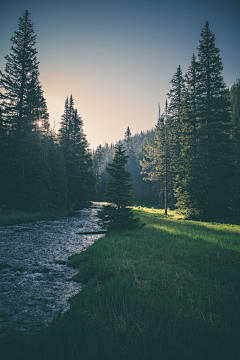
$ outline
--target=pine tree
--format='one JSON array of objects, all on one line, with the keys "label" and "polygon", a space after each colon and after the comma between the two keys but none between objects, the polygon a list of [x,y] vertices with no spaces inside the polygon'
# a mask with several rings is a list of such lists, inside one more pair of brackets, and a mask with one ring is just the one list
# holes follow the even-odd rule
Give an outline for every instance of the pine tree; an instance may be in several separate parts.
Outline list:
[{"label": "pine tree", "polygon": [[202,165],[202,172],[204,176],[199,180],[201,188],[204,188],[204,195],[202,199],[199,199],[199,205],[202,210],[205,217],[219,216],[226,212],[229,201],[230,188],[229,179],[231,171],[230,125],[230,104],[226,96],[227,90],[221,73],[223,69],[222,61],[219,54],[220,52],[215,43],[215,36],[210,30],[208,21],[202,31],[198,49],[198,99],[199,109],[198,114],[200,123],[198,132],[199,150],[199,161]]},{"label": "pine tree", "polygon": [[[81,117],[78,113],[77,109],[74,109],[73,113],[72,122],[72,128],[70,134],[71,147],[72,163],[73,168],[71,173],[72,183],[69,190],[73,198],[77,197],[77,207],[80,208],[84,206],[86,202],[90,200],[95,193],[96,179],[93,170],[93,162],[92,155],[88,147],[89,146],[87,141],[86,136],[83,131],[83,121]],[[70,112],[71,110],[71,102],[70,104]]]},{"label": "pine tree", "polygon": [[[29,19],[29,12],[26,10],[23,16],[19,20],[19,30],[15,32],[11,40],[13,44],[10,55],[6,55],[6,65],[4,73],[0,72],[0,86],[3,90],[1,94],[2,120],[5,130],[5,139],[8,149],[4,172],[5,176],[4,197],[4,201],[7,205],[20,208],[24,206],[29,208],[38,206],[38,201],[36,201],[36,197],[39,192],[39,183],[44,188],[47,184],[47,179],[46,166],[44,158],[41,154],[45,151],[43,148],[44,142],[41,142],[42,134],[47,134],[49,127],[47,108],[42,89],[39,80],[39,73],[37,57],[37,51],[35,47],[36,41],[36,36],[34,33],[33,25]],[[40,172],[34,170],[42,168]]]},{"label": "pine tree", "polygon": [[67,208],[68,191],[67,187],[66,166],[66,162],[65,157],[61,148],[59,144],[58,139],[53,130],[48,137],[48,150],[46,154],[46,158],[50,180],[50,206],[57,208]]},{"label": "pine tree", "polygon": [[175,162],[177,162],[180,150],[179,138],[180,120],[180,115],[182,100],[182,93],[184,84],[181,66],[179,65],[176,72],[173,76],[170,82],[172,85],[172,87],[167,95],[168,95],[169,103],[168,109],[169,119],[171,129],[172,143],[173,147],[172,148],[174,152],[175,158]]},{"label": "pine tree", "polygon": [[16,31],[11,39],[13,45],[11,49],[12,53],[4,58],[7,60],[5,69],[5,73],[0,72],[0,84],[4,91],[2,105],[3,113],[6,118],[6,122],[9,126],[9,131],[13,132],[17,130],[19,135],[23,131],[30,131],[34,128],[36,121],[41,121],[43,115],[46,120],[46,105],[39,79],[39,73],[37,57],[37,51],[35,47],[36,41],[33,25],[29,19],[29,12],[26,10],[23,16],[19,20],[19,31]]},{"label": "pine tree", "polygon": [[0,108],[0,172],[1,176],[0,187],[0,208],[4,203],[4,195],[6,184],[6,176],[5,171],[6,167],[7,155],[7,139],[4,121],[3,121],[1,105]]},{"label": "pine tree", "polygon": [[103,146],[99,145],[97,149],[94,153],[94,170],[97,180],[97,198],[95,198],[99,201],[103,201],[104,197],[105,190],[107,182],[109,179],[109,175],[106,170],[107,164],[111,162],[113,159],[115,151],[113,144],[110,145],[110,147],[107,143]]},{"label": "pine tree", "polygon": [[110,176],[107,186],[105,194],[105,200],[111,204],[103,207],[103,209],[98,212],[99,224],[105,227],[109,230],[116,230],[129,229],[134,228],[139,225],[138,219],[134,219],[132,209],[128,207],[132,205],[132,197],[130,192],[132,188],[131,179],[131,173],[124,168],[128,160],[128,156],[125,154],[126,150],[124,149],[123,144],[117,144],[115,151],[115,155],[112,162],[108,165],[107,170]]},{"label": "pine tree", "polygon": [[131,132],[129,127],[128,125],[125,135],[123,143],[126,148],[126,154],[128,157],[128,161],[125,168],[130,172],[132,176],[132,180],[133,188],[131,192],[133,196],[135,201],[139,201],[141,197],[141,193],[143,190],[143,181],[141,173],[141,167],[137,158],[133,144],[133,140]]},{"label": "pine tree", "polygon": [[69,136],[70,128],[69,109],[69,101],[67,96],[64,106],[64,112],[61,118],[60,124],[60,128],[58,132],[58,136],[61,147],[64,154],[67,160],[69,149],[69,140],[70,134]]},{"label": "pine tree", "polygon": [[130,147],[131,141],[131,134],[132,136],[130,129],[128,125],[126,132],[125,133],[125,137],[124,139],[126,143],[127,151],[128,152]]},{"label": "pine tree", "polygon": [[92,156],[88,148],[88,143],[85,135],[83,131],[83,122],[81,117],[78,113],[77,109],[74,108],[74,101],[71,94],[70,100],[66,99],[64,109],[64,114],[62,115],[61,126],[59,132],[59,142],[65,158],[66,164],[66,173],[68,193],[68,205],[71,210],[75,208],[80,208],[85,206],[87,201],[89,201],[95,192],[95,176],[93,170],[93,161]]},{"label": "pine tree", "polygon": [[168,198],[170,197],[172,190],[172,167],[173,163],[172,158],[172,154],[171,131],[168,110],[168,104],[166,99],[165,108],[165,112],[163,116],[161,116],[159,107],[159,117],[158,122],[156,128],[155,137],[153,142],[148,141],[145,146],[143,159],[140,163],[142,167],[142,173],[146,175],[144,179],[157,182],[159,186],[159,195],[160,203],[162,203],[162,198],[164,194],[164,201],[165,213],[167,216],[167,210]]},{"label": "pine tree", "polygon": [[184,86],[182,92],[182,104],[180,114],[180,129],[179,133],[180,139],[180,151],[178,160],[176,165],[175,190],[175,194],[178,200],[177,205],[180,210],[187,215],[195,218],[200,216],[197,198],[202,198],[204,194],[204,189],[200,189],[198,184],[202,174],[201,165],[198,160],[198,155],[199,151],[198,146],[198,139],[199,121],[198,112],[197,69],[198,64],[195,55],[193,54],[190,66],[184,78]]},{"label": "pine tree", "polygon": [[221,72],[223,69],[222,62],[219,54],[219,50],[215,45],[215,35],[210,31],[208,22],[207,21],[203,30],[202,30],[200,43],[198,49],[198,60],[193,56],[191,65],[186,76],[183,100],[183,104],[180,111],[181,117],[180,141],[181,147],[176,185],[176,193],[178,200],[181,209],[187,212],[190,217],[208,219],[221,216],[228,211],[230,204],[230,179],[232,175],[232,153],[230,143],[230,121],[229,102],[227,98],[227,90]]},{"label": "pine tree", "polygon": [[239,212],[240,210],[240,79],[237,79],[236,83],[232,86],[230,91],[229,96],[231,103],[232,108],[231,131],[231,140],[233,152],[233,156],[234,176],[232,177],[230,185],[232,190],[232,210]]}]

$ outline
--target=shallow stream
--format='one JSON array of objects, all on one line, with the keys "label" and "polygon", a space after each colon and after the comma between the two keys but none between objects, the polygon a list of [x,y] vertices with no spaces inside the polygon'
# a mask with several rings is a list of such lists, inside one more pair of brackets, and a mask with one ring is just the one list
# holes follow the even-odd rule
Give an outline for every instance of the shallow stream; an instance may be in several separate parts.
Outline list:
[{"label": "shallow stream", "polygon": [[69,309],[69,298],[81,290],[81,284],[72,281],[73,275],[77,273],[76,269],[66,266],[69,255],[81,252],[100,238],[103,234],[78,234],[82,232],[92,232],[100,230],[96,218],[97,208],[96,206],[76,212],[74,216],[40,221],[24,224],[0,227],[0,337],[10,332],[15,331],[24,333],[37,330],[47,325],[59,312],[63,313]]}]

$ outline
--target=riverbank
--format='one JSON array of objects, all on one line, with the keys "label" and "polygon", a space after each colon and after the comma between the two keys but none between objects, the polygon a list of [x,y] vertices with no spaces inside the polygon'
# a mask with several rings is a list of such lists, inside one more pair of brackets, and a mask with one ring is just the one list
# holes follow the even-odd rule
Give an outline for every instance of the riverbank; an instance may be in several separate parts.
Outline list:
[{"label": "riverbank", "polygon": [[27,212],[11,210],[1,210],[0,213],[0,225],[9,225],[25,223],[52,218],[60,216],[70,216],[71,214],[69,210],[67,209],[52,209],[48,211],[34,212]]},{"label": "riverbank", "polygon": [[142,229],[109,234],[78,255],[69,257],[69,266],[80,267],[75,279],[87,285],[80,293],[71,299],[71,309],[62,317],[56,318],[49,328],[28,339],[6,339],[1,343],[0,350],[5,359],[79,360],[127,360],[159,360],[191,359],[198,360],[234,360],[240,358],[239,340],[240,336],[240,226],[214,223],[206,223],[181,220],[176,213],[170,211],[168,216],[164,215],[162,210],[146,209],[140,208],[133,211],[146,225]]}]

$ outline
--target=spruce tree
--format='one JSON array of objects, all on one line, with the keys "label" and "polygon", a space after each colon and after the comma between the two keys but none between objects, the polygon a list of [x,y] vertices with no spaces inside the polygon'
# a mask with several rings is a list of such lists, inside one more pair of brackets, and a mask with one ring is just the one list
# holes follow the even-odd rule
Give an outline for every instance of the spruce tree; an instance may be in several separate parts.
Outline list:
[{"label": "spruce tree", "polygon": [[4,202],[4,194],[6,186],[6,172],[5,174],[7,158],[8,153],[7,152],[7,139],[6,134],[5,125],[3,121],[1,106],[0,107],[0,172],[1,176],[0,187],[0,209]]},{"label": "spruce tree", "polygon": [[88,143],[85,135],[83,131],[83,121],[77,110],[74,106],[74,101],[72,95],[65,100],[64,113],[62,116],[61,124],[58,136],[60,145],[64,155],[66,163],[66,173],[68,193],[68,206],[70,210],[77,209],[85,206],[87,202],[91,199],[95,192],[95,176],[93,170],[93,161],[92,156],[88,148]]},{"label": "spruce tree", "polygon": [[232,199],[232,210],[239,212],[240,210],[240,79],[238,79],[231,88],[229,93],[229,97],[231,102],[232,111],[231,128],[231,141],[233,153],[233,157],[234,175],[230,184],[232,191],[231,197]]},{"label": "spruce tree", "polygon": [[128,152],[130,147],[131,141],[131,134],[132,136],[130,129],[128,125],[126,132],[125,133],[125,137],[124,139],[126,143],[127,151]]},{"label": "spruce tree", "polygon": [[170,121],[168,111],[168,104],[166,99],[165,108],[165,113],[161,116],[159,107],[159,117],[158,122],[156,126],[155,137],[152,143],[149,140],[145,145],[145,147],[143,155],[143,159],[140,163],[142,167],[142,173],[145,174],[145,180],[153,181],[158,183],[159,191],[159,202],[162,203],[162,199],[164,195],[164,203],[165,213],[167,216],[167,211],[168,199],[170,198],[172,191],[172,182],[173,170],[172,152],[173,154],[172,145],[172,137],[170,125]]},{"label": "spruce tree", "polygon": [[107,171],[110,176],[106,189],[105,196],[105,200],[111,204],[102,207],[104,208],[98,212],[99,224],[103,226],[109,230],[115,230],[130,229],[134,228],[139,225],[139,221],[133,217],[133,213],[131,208],[133,197],[132,199],[131,192],[132,187],[131,180],[131,173],[125,169],[128,160],[128,156],[125,154],[126,150],[122,144],[116,145],[115,154],[112,162],[108,164]]},{"label": "spruce tree", "polygon": [[141,195],[142,190],[143,192],[143,181],[141,173],[141,167],[137,158],[133,144],[133,141],[131,132],[129,126],[128,126],[126,131],[125,133],[125,137],[123,143],[126,148],[126,154],[128,157],[128,161],[126,165],[126,169],[130,172],[132,176],[132,180],[133,188],[131,192],[131,193],[134,197],[135,201],[139,202]]},{"label": "spruce tree", "polygon": [[113,159],[115,151],[113,144],[109,146],[107,142],[104,146],[99,145],[97,149],[94,153],[94,171],[97,178],[97,198],[99,201],[103,201],[107,182],[109,179],[109,175],[106,170],[107,164],[111,162]]},{"label": "spruce tree", "polygon": [[176,193],[181,210],[187,212],[190,217],[197,218],[208,219],[221,216],[228,211],[230,204],[230,180],[232,176],[232,152],[230,144],[230,112],[229,102],[227,98],[227,90],[221,73],[223,69],[222,62],[219,54],[219,50],[215,44],[215,35],[210,31],[208,22],[207,21],[202,31],[198,49],[198,60],[193,56],[191,64],[185,79],[185,86],[182,105],[180,113],[181,114],[180,141],[181,147],[176,184]]},{"label": "spruce tree", "polygon": [[182,100],[182,93],[184,84],[181,66],[179,65],[176,72],[173,76],[170,82],[172,85],[172,87],[167,95],[168,95],[169,103],[168,109],[169,119],[171,129],[172,145],[173,145],[172,149],[174,152],[175,158],[175,162],[177,162],[180,150],[179,138],[180,122],[180,115]]},{"label": "spruce tree", "polygon": [[11,39],[13,45],[11,48],[11,54],[6,56],[6,65],[4,73],[0,72],[0,85],[4,90],[2,105],[3,113],[9,126],[9,131],[13,132],[17,131],[19,135],[23,131],[31,131],[34,127],[37,121],[40,121],[43,116],[46,120],[46,105],[39,79],[39,71],[37,57],[37,51],[35,47],[36,41],[33,25],[29,19],[30,13],[26,10],[23,16],[19,20],[19,30],[14,32],[14,35]]},{"label": "spruce tree", "polygon": [[15,32],[11,40],[13,44],[10,55],[6,55],[6,63],[5,72],[0,72],[0,87],[3,89],[1,94],[2,120],[5,131],[5,141],[8,147],[7,158],[5,162],[4,175],[4,183],[5,183],[3,196],[5,204],[16,208],[41,206],[42,200],[39,199],[39,184],[44,190],[45,199],[48,185],[48,176],[45,161],[43,154],[45,150],[43,147],[45,143],[41,141],[42,135],[48,133],[49,125],[47,109],[40,82],[39,81],[39,73],[37,57],[37,51],[35,47],[36,41],[33,26],[29,18],[30,13],[26,10],[23,16],[19,20],[19,30]]},{"label": "spruce tree", "polygon": [[58,139],[54,131],[51,131],[48,140],[48,147],[47,145],[48,150],[46,155],[49,174],[51,187],[50,198],[50,205],[57,208],[67,208],[68,191],[67,187],[66,166],[66,160],[62,150],[59,144]]},{"label": "spruce tree", "polygon": [[204,217],[209,218],[214,216],[221,216],[226,212],[229,202],[230,187],[229,180],[231,173],[231,167],[230,128],[230,104],[227,98],[227,89],[221,74],[223,67],[219,49],[215,46],[215,36],[210,30],[208,20],[202,31],[198,49],[198,101],[199,107],[198,111],[199,121],[198,139],[199,143],[199,149],[198,154],[203,176],[199,180],[199,185],[205,192],[199,201],[199,205],[203,212]]},{"label": "spruce tree", "polygon": [[201,163],[199,163],[198,135],[199,123],[198,110],[197,73],[197,68],[198,64],[195,55],[193,54],[190,66],[184,78],[184,86],[182,92],[182,104],[180,114],[180,129],[179,133],[180,143],[180,151],[178,160],[176,166],[176,174],[174,186],[175,190],[175,194],[178,200],[177,205],[179,209],[190,217],[199,217],[201,212],[197,204],[199,203],[198,199],[204,197],[204,188],[199,188],[199,180],[202,176]]}]

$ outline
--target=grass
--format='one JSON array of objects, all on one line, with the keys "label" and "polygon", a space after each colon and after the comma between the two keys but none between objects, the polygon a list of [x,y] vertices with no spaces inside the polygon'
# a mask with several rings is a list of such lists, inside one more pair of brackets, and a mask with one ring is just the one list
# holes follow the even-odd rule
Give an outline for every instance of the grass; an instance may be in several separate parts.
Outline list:
[{"label": "grass", "polygon": [[176,212],[170,211],[168,216],[164,215],[162,210],[139,208],[133,211],[147,225],[139,230],[110,233],[80,254],[69,257],[69,265],[80,269],[74,280],[82,282],[86,285],[80,293],[71,299],[71,308],[65,315],[54,320],[50,327],[31,337],[21,339],[9,337],[1,341],[0,351],[4,359],[82,360],[159,360],[187,359],[206,360],[240,359],[240,226],[236,225],[187,221],[180,217]]},{"label": "grass", "polygon": [[1,210],[0,213],[0,225],[10,225],[23,223],[27,223],[39,220],[45,220],[43,219],[59,216],[68,216],[70,215],[70,211],[65,209],[54,209],[47,211],[31,212],[27,212],[11,210]]}]

